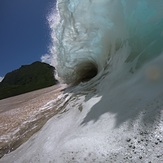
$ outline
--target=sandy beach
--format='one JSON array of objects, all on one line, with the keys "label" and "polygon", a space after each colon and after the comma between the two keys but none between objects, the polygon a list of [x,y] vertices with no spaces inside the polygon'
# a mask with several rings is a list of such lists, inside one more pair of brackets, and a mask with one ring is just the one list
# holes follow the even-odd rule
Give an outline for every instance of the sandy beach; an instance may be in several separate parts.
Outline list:
[{"label": "sandy beach", "polygon": [[1,100],[0,101],[0,158],[5,154],[10,152],[11,151],[12,151],[18,147],[27,140],[28,140],[29,137],[35,133],[45,124],[48,119],[60,111],[55,109],[55,103],[53,108],[46,106],[48,102],[56,99],[58,95],[62,94],[63,85],[56,85],[51,87],[50,87],[31,92],[24,94],[5,99]]}]

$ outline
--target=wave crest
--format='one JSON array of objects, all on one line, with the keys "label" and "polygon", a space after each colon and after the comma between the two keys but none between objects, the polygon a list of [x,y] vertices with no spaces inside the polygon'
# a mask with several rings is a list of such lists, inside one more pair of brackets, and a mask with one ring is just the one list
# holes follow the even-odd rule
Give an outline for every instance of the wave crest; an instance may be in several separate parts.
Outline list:
[{"label": "wave crest", "polygon": [[[155,42],[163,41],[161,33],[162,31],[163,23],[161,23],[162,17],[162,2],[159,0],[155,3],[151,0],[136,0],[132,1],[124,0],[99,0],[58,0],[57,6],[59,18],[60,18],[58,25],[54,29],[54,25],[51,25],[52,30],[52,36],[54,44],[51,49],[56,49],[51,51],[56,59],[55,66],[57,71],[57,75],[67,84],[72,84],[87,81],[95,76],[104,69],[109,59],[114,57],[115,53],[121,48],[128,43],[130,51],[126,56],[126,60],[131,62],[143,55],[141,62],[151,57],[150,51],[156,47],[160,50],[152,50],[152,56],[160,54],[163,49],[161,45],[157,46]],[[157,34],[151,34],[157,29]],[[121,56],[119,56],[119,60],[121,60]]]}]

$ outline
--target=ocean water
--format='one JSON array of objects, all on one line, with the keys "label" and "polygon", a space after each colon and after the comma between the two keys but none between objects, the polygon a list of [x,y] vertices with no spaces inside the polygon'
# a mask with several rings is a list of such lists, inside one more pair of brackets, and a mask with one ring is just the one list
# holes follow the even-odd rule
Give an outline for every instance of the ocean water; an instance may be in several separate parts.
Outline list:
[{"label": "ocean water", "polygon": [[[120,67],[114,59],[115,57],[123,64],[129,63],[128,64],[133,72],[137,69],[141,67],[146,63],[162,54],[163,48],[163,15],[162,10],[163,4],[161,0],[154,1],[150,0],[136,0],[132,1],[126,0],[78,0],[58,0],[57,5],[57,9],[59,17],[59,23],[56,28],[53,21],[52,30],[52,36],[54,44],[51,49],[56,51],[51,55],[54,55],[57,61],[55,65],[57,69],[58,76],[67,83],[70,84],[78,83],[82,81],[86,81],[100,73],[106,69],[108,65],[112,65],[116,67]],[[116,53],[120,53],[117,58]]]},{"label": "ocean water", "polygon": [[59,97],[62,102],[63,109],[61,113],[50,119],[40,131],[19,148],[13,152],[3,157],[0,162],[17,162],[15,163],[28,162],[81,163],[118,162],[154,162],[159,163],[163,162],[163,155],[162,151],[163,147],[163,86],[163,11],[163,0],[76,0],[57,0],[57,7],[49,17],[52,39],[51,54],[52,62],[56,68],[56,75],[59,80],[71,86]]}]

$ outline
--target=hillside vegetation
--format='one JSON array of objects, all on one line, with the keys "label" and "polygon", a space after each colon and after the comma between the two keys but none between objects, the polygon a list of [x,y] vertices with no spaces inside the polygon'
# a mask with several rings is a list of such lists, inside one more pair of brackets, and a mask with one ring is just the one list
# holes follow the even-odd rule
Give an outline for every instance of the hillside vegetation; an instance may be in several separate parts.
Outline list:
[{"label": "hillside vegetation", "polygon": [[24,65],[22,66],[18,69],[8,73],[6,75],[0,84],[0,99],[2,99],[13,96],[28,92],[39,89],[51,86],[56,84],[57,82],[58,81],[54,78],[54,74],[55,68],[45,63],[43,63],[38,61],[36,62],[35,62],[30,65]]}]

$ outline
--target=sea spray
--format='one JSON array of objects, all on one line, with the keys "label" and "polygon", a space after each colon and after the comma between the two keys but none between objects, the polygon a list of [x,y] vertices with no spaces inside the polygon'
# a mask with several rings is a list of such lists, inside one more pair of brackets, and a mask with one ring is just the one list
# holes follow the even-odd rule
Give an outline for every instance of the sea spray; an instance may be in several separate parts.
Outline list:
[{"label": "sea spray", "polygon": [[[131,50],[126,61],[132,61],[136,58],[138,61],[135,67],[139,67],[143,62],[160,54],[162,50],[162,29],[163,25],[162,20],[162,7],[162,2],[158,1],[154,3],[152,0],[136,0],[132,1],[124,0],[118,1],[120,0],[111,1],[113,0],[69,0],[58,0],[57,5],[57,11],[53,16],[57,14],[59,19],[59,23],[56,28],[56,23],[51,23],[52,33],[52,37],[54,44],[51,49],[52,55],[56,58],[55,65],[57,70],[57,74],[65,83],[72,84],[90,80],[92,78],[105,69],[108,60],[113,57],[117,50],[119,50],[122,46],[126,46],[127,41]],[[157,34],[152,32],[157,30]]]},{"label": "sea spray", "polygon": [[[15,151],[5,156],[0,161],[11,163],[15,162],[19,163],[24,162],[54,162],[58,163],[73,162],[101,162],[105,163],[112,162],[162,162],[163,158],[162,152],[163,146],[163,84],[163,31],[163,11],[162,13],[163,4],[162,0],[93,0],[58,0],[58,9],[59,19],[57,27],[55,21],[51,23],[53,43],[51,50],[53,57],[56,58],[55,63],[59,77],[67,83],[73,84],[85,81],[91,80],[65,90],[68,96],[68,100],[63,107],[63,112],[52,118],[46,123],[44,127],[25,144]],[[61,100],[65,101],[67,99],[64,95]],[[90,71],[93,76],[87,75]],[[92,79],[95,74],[97,76]]]},{"label": "sea spray", "polygon": [[[118,5],[116,1],[114,4],[110,1],[86,1],[58,1],[58,9],[60,17],[60,23],[56,30],[56,36],[58,40],[57,47],[57,71],[59,76],[67,83],[77,83],[81,81],[86,81],[95,76],[105,68],[106,62],[109,58],[114,47],[113,45],[116,40],[116,35],[118,35],[120,41],[123,40],[125,34],[123,29],[122,22],[118,25],[118,19],[115,23],[112,17],[118,17],[121,21],[121,12],[117,12],[116,14],[112,15],[111,5]],[[119,32],[119,28],[121,28],[123,32]],[[118,7],[121,8],[121,6]],[[117,26],[114,25],[117,24]]]}]

